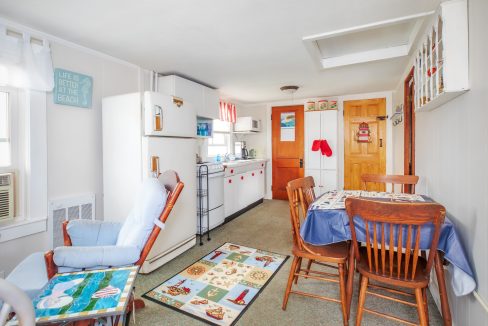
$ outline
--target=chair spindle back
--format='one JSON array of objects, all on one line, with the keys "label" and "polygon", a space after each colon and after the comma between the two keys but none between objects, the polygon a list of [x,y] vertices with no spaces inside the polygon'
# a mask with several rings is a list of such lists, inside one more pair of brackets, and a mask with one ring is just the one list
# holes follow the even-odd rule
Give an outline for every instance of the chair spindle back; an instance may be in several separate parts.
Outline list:
[{"label": "chair spindle back", "polygon": [[289,181],[286,188],[288,196],[293,235],[294,240],[296,244],[300,249],[304,249],[305,246],[303,240],[300,235],[300,228],[303,221],[306,217],[309,206],[315,199],[315,194],[314,189],[315,185],[313,177],[309,177],[301,178]]},{"label": "chair spindle back", "polygon": [[[415,278],[420,250],[425,249],[420,247],[422,229],[434,228],[429,231],[432,236],[429,246],[430,251],[427,259],[426,272],[429,273],[432,267],[440,233],[440,227],[445,217],[445,210],[443,206],[435,203],[399,203],[385,202],[355,198],[347,198],[345,203],[350,222],[352,237],[356,259],[360,259],[358,242],[355,229],[361,219],[364,223],[366,249],[369,269],[371,273],[398,279],[411,280]],[[405,262],[403,267],[401,261]]]},{"label": "chair spindle back", "polygon": [[[415,193],[415,186],[418,182],[419,178],[418,176],[410,175],[391,175],[369,174],[361,174],[362,190],[368,191],[368,184],[376,183],[384,184],[386,189],[386,184],[391,184],[391,192],[395,192],[395,185],[400,185],[400,189],[401,193]],[[408,190],[406,186],[409,186],[410,190]]]}]

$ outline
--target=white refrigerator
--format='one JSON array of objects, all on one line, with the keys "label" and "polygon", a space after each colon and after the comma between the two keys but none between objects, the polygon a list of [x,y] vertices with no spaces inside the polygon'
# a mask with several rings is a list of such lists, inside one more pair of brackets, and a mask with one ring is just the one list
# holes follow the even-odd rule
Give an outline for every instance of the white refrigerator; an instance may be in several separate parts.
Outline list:
[{"label": "white refrigerator", "polygon": [[102,102],[103,157],[103,204],[105,220],[123,222],[128,215],[134,203],[136,191],[144,178],[169,169],[175,170],[184,184],[184,188],[166,223],[165,229],[161,231],[157,240],[140,270],[141,273],[149,273],[195,245],[196,213],[196,173],[195,168],[196,136],[196,110],[190,104],[173,97],[153,92],[126,94],[104,98]]}]

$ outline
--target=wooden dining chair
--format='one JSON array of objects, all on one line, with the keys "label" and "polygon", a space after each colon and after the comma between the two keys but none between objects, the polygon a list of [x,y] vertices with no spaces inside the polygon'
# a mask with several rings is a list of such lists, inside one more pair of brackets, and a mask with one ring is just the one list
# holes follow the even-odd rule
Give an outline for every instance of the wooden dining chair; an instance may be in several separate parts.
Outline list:
[{"label": "wooden dining chair", "polygon": [[[418,308],[417,309],[421,326],[428,325],[428,315],[426,289],[429,283],[429,277],[436,253],[440,232],[440,227],[444,220],[445,210],[443,206],[435,203],[399,203],[385,202],[355,198],[347,198],[345,203],[349,218],[356,265],[361,276],[358,309],[356,321],[356,325],[360,325],[363,313],[366,312],[410,325],[416,324],[401,318],[364,307],[367,294]],[[428,256],[424,258],[420,254],[420,242],[423,234],[429,236],[428,246],[430,250]],[[357,239],[357,230],[363,230],[365,239]],[[415,302],[399,299],[399,296],[415,298]],[[391,286],[411,289],[413,293],[389,287]],[[357,241],[366,241],[366,246],[360,247]],[[386,285],[370,284],[370,279]],[[387,296],[391,293],[395,293],[396,297]]]},{"label": "wooden dining chair", "polygon": [[[349,302],[346,289],[347,262],[349,254],[349,244],[346,242],[341,242],[329,245],[321,246],[316,246],[305,243],[300,234],[300,228],[302,221],[306,216],[307,210],[309,206],[315,199],[314,189],[315,185],[312,177],[307,177],[290,181],[286,187],[289,201],[293,239],[293,247],[292,252],[294,256],[283,301],[282,309],[285,311],[290,293],[296,294],[328,301],[336,302],[341,304],[343,320],[344,325],[348,325],[349,306]],[[339,283],[340,293],[340,298],[338,299],[300,291],[291,290],[293,283],[297,283],[299,277],[309,279]],[[315,270],[312,269],[312,264],[321,265],[338,269],[338,274]],[[307,268],[303,269],[301,265],[304,258],[309,260]]]},{"label": "wooden dining chair", "polygon": [[391,183],[391,192],[395,192],[395,185],[400,185],[400,189],[401,193],[415,193],[415,187],[418,182],[419,178],[418,176],[410,175],[392,175],[370,174],[361,174],[362,190],[368,191],[368,184],[383,184],[386,191],[386,185]]}]

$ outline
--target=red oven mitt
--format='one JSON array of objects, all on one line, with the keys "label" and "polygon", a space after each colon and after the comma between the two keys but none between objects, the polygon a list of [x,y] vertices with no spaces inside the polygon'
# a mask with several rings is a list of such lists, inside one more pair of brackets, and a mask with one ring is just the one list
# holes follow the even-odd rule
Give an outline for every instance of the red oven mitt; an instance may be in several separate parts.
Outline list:
[{"label": "red oven mitt", "polygon": [[325,139],[320,141],[320,148],[322,155],[326,155],[328,157],[332,156],[332,151],[327,141]]},{"label": "red oven mitt", "polygon": [[311,150],[313,151],[317,151],[321,148],[320,147],[321,140],[314,140],[312,146]]}]

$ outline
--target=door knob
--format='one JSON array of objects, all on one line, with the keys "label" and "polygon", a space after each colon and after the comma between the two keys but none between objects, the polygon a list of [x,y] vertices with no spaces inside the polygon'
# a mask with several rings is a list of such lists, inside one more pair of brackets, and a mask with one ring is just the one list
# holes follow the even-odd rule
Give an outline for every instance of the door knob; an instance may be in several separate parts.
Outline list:
[{"label": "door knob", "polygon": [[299,160],[300,168],[303,168],[303,160],[301,157]]}]

